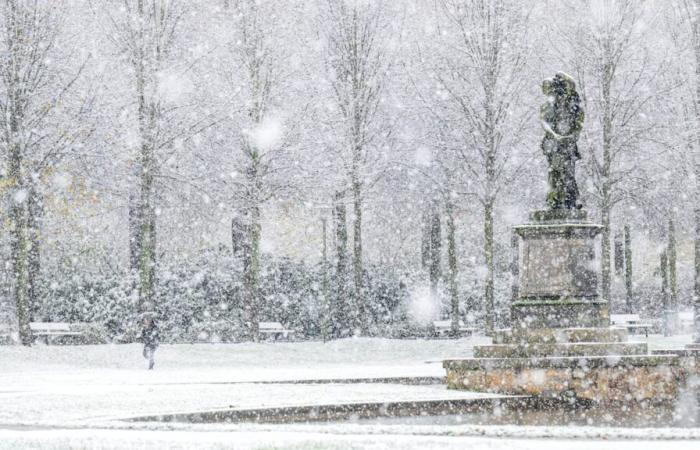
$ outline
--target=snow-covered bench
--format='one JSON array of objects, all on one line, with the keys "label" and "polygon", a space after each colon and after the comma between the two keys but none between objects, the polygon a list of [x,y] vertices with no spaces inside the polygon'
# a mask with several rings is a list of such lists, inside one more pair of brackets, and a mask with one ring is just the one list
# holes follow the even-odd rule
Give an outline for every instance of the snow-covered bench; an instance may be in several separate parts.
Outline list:
[{"label": "snow-covered bench", "polygon": [[682,333],[692,333],[694,330],[694,312],[691,308],[691,310],[687,310],[679,311],[678,315],[679,325],[679,331]]},{"label": "snow-covered bench", "polygon": [[653,328],[653,324],[646,321],[642,321],[638,314],[611,314],[610,317],[611,325],[620,328],[626,328],[631,334],[640,334],[641,331],[644,335],[648,338],[649,330]]},{"label": "snow-covered bench", "polygon": [[81,336],[85,334],[81,331],[76,331],[74,327],[89,324],[76,323],[54,322],[30,322],[30,328],[34,336],[39,337],[44,337],[46,344],[49,344],[51,338],[58,336]]},{"label": "snow-covered bench", "polygon": [[[438,321],[433,321],[433,326],[434,332],[437,337],[442,337],[449,336],[452,331],[452,320],[440,320]],[[459,321],[459,335],[469,336],[475,332],[477,328],[466,327],[463,321]]]},{"label": "snow-covered bench", "polygon": [[259,322],[258,327],[258,333],[264,336],[271,336],[275,340],[280,336],[288,340],[296,331],[289,329],[285,329],[281,323],[277,322]]}]

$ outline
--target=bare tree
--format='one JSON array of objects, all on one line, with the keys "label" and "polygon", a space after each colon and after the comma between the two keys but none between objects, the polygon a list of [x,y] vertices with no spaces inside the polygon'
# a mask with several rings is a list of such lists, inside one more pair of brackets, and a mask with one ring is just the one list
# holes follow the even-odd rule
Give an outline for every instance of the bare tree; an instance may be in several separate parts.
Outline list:
[{"label": "bare tree", "polygon": [[525,43],[528,15],[517,2],[498,0],[492,2],[451,0],[439,0],[438,4],[439,24],[442,32],[434,69],[435,77],[442,92],[441,101],[434,109],[440,121],[449,123],[451,140],[445,140],[446,149],[454,153],[463,186],[455,191],[477,198],[483,209],[484,256],[486,269],[484,303],[487,333],[493,332],[495,316],[494,291],[495,266],[494,251],[494,208],[499,197],[518,173],[518,165],[514,164],[516,150],[523,138],[528,117],[519,110],[519,104],[524,88],[527,48]]},{"label": "bare tree", "polygon": [[351,334],[352,327],[351,318],[351,313],[347,299],[348,276],[347,263],[347,247],[348,235],[347,231],[346,206],[344,202],[344,192],[337,192],[334,197],[333,210],[333,219],[335,231],[335,248],[336,259],[335,282],[335,295],[333,296],[332,315],[332,332],[334,337],[345,337]]},{"label": "bare tree", "polygon": [[[236,236],[234,245],[239,247],[242,266],[244,320],[248,323],[248,333],[253,340],[258,338],[259,311],[262,305],[259,289],[263,208],[272,201],[296,195],[296,183],[301,177],[298,170],[297,148],[300,120],[306,107],[304,99],[296,102],[294,82],[295,69],[290,62],[289,47],[282,44],[289,38],[287,20],[292,20],[294,15],[284,18],[274,13],[277,3],[273,1],[245,0],[231,0],[221,22],[226,29],[220,32],[225,39],[214,70],[219,71],[223,82],[223,95],[218,92],[221,122],[214,132],[216,137],[213,146],[217,152],[209,169],[218,172],[224,167],[237,176],[224,180],[223,201],[230,205],[232,212],[232,235]],[[228,151],[230,144],[234,143],[232,151]],[[289,7],[294,8],[295,3],[290,2]]]},{"label": "bare tree", "polygon": [[[70,96],[82,71],[82,67],[73,72],[49,61],[64,50],[56,47],[62,24],[61,9],[42,1],[4,0],[0,3],[0,12],[3,22],[0,32],[0,153],[6,176],[2,181],[7,192],[7,215],[10,223],[13,294],[18,322],[20,342],[26,346],[32,343],[30,324],[32,303],[36,301],[36,287],[40,266],[40,233],[43,198],[42,193],[42,176],[54,169],[69,152],[74,143],[88,134],[88,126],[80,121],[87,108],[86,102],[74,109]],[[58,124],[59,119],[71,124],[65,127]]]},{"label": "bare tree", "polygon": [[694,309],[694,341],[700,344],[700,206],[697,201],[700,194],[700,130],[700,0],[677,0],[674,5],[675,20],[671,22],[670,32],[677,51],[683,59],[678,65],[678,73],[682,74],[683,88],[679,101],[683,104],[682,111],[679,115],[681,132],[677,134],[684,141],[679,144],[680,149],[688,149],[687,156],[684,160],[688,162],[686,171],[694,182],[693,188],[694,250],[694,283],[693,287]]},{"label": "bare tree", "polygon": [[156,179],[159,169],[157,153],[164,145],[163,129],[164,107],[159,91],[159,72],[164,69],[167,56],[172,47],[181,12],[177,1],[114,0],[115,12],[108,15],[112,26],[110,36],[118,48],[126,54],[133,69],[139,142],[139,147],[135,158],[134,173],[139,188],[131,192],[129,205],[130,223],[130,240],[132,268],[138,272],[139,311],[145,311],[154,308],[156,264]]},{"label": "bare tree", "polygon": [[363,203],[369,178],[368,170],[376,160],[371,151],[388,132],[386,121],[382,121],[379,112],[388,64],[382,37],[384,24],[383,5],[377,2],[365,1],[327,0],[324,13],[327,63],[330,72],[333,93],[341,116],[342,137],[341,142],[341,158],[352,198],[353,224],[353,276],[356,326],[366,335],[369,331],[369,318],[365,295],[364,282],[362,228]]},{"label": "bare tree", "polygon": [[91,4],[96,14],[106,13],[109,26],[106,34],[131,67],[135,110],[135,127],[138,137],[138,144],[130,163],[132,169],[126,178],[135,180],[129,194],[130,251],[132,268],[138,274],[139,311],[154,309],[157,260],[157,212],[160,206],[162,188],[169,182],[178,180],[166,162],[175,159],[175,152],[194,136],[212,125],[213,120],[210,114],[204,113],[196,116],[192,114],[193,105],[180,104],[168,95],[162,79],[172,73],[181,76],[193,66],[192,62],[180,60],[173,62],[179,55],[175,54],[178,34],[185,8],[178,0],[111,0],[106,6]]}]

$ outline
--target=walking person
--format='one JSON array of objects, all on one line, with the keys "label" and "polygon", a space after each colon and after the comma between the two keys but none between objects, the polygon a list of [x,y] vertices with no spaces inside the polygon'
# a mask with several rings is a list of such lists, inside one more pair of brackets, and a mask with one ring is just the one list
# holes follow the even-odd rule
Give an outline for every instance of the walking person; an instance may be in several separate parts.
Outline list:
[{"label": "walking person", "polygon": [[155,351],[159,345],[159,330],[152,316],[145,316],[143,324],[143,328],[141,334],[141,340],[144,345],[143,355],[148,361],[148,369],[152,370],[154,366],[154,355]]}]

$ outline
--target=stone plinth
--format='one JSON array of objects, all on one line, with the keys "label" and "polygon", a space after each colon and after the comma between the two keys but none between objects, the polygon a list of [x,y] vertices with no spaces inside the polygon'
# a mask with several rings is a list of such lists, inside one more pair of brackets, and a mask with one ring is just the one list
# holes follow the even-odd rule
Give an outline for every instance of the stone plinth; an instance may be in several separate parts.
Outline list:
[{"label": "stone plinth", "polygon": [[529,224],[517,226],[514,230],[522,240],[521,244],[518,297],[512,305],[511,313],[514,327],[526,329],[539,328],[603,327],[609,324],[609,310],[606,302],[600,299],[598,293],[597,264],[595,248],[597,236],[603,227],[586,221],[586,212],[581,210],[567,211],[537,211],[533,213]]},{"label": "stone plinth", "polygon": [[500,344],[477,346],[474,350],[474,358],[515,358],[561,356],[597,356],[620,355],[644,355],[648,353],[647,343],[605,342],[575,342],[573,343],[539,343],[529,344],[525,343],[513,344]]}]

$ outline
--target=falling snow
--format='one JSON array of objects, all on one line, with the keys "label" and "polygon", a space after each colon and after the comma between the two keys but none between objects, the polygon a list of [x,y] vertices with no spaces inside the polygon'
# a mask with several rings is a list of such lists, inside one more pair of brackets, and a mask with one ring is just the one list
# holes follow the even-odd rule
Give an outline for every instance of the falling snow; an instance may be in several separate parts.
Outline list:
[{"label": "falling snow", "polygon": [[0,0],[0,448],[228,448],[379,448],[695,448],[700,438],[700,152],[700,38],[698,1],[528,0],[170,0],[147,2],[137,0]]}]

